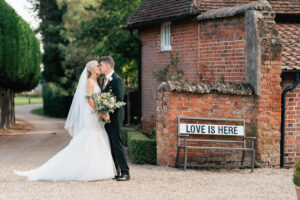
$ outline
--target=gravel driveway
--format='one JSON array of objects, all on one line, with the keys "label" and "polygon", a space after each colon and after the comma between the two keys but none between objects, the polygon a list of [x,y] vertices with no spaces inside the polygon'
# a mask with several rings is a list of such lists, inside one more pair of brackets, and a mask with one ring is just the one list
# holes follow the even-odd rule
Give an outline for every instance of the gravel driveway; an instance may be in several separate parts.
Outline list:
[{"label": "gravel driveway", "polygon": [[130,164],[131,180],[128,182],[119,182],[112,180],[107,180],[91,182],[49,182],[45,181],[35,182],[28,182],[22,177],[14,176],[12,169],[25,170],[37,167],[46,161],[67,144],[71,138],[63,129],[64,124],[64,120],[58,119],[52,119],[29,114],[31,110],[41,105],[17,106],[16,108],[17,118],[26,120],[32,123],[34,128],[32,131],[23,134],[13,135],[0,135],[0,200],[69,200],[130,199],[150,199],[152,200],[161,199],[165,200],[170,199],[231,200],[296,200],[296,193],[292,181],[292,169],[279,169],[269,168],[255,169],[255,173],[250,173],[250,169],[242,170],[231,170],[227,169],[217,170],[187,170],[185,173],[184,170],[167,167],[148,165],[140,165]]}]

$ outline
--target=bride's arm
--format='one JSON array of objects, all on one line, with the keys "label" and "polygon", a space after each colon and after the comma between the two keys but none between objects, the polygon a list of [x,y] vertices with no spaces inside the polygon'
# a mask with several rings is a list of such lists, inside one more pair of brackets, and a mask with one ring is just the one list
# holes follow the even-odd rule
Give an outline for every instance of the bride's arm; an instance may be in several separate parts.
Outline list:
[{"label": "bride's arm", "polygon": [[[87,84],[87,94],[91,97],[93,93],[94,89],[94,82],[90,79],[88,79]],[[94,102],[92,98],[88,98],[88,102],[91,108],[93,108],[95,110],[96,108]]]}]

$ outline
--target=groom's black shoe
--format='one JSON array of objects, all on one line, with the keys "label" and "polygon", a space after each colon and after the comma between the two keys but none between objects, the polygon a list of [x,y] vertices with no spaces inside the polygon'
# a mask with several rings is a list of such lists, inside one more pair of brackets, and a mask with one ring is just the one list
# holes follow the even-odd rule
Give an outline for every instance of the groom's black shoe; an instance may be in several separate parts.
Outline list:
[{"label": "groom's black shoe", "polygon": [[130,180],[130,176],[127,174],[125,174],[115,179],[118,181],[129,181]]},{"label": "groom's black shoe", "polygon": [[121,177],[121,175],[117,175],[112,179],[117,179]]}]

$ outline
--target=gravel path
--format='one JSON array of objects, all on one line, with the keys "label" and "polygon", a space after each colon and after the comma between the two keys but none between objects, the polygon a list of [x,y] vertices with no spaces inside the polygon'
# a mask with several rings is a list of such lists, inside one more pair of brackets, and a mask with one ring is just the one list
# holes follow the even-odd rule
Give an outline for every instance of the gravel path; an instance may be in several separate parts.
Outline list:
[{"label": "gravel path", "polygon": [[28,106],[19,106],[16,108],[17,118],[29,121],[33,124],[34,130],[20,135],[0,135],[0,200],[68,200],[131,199],[149,199],[153,200],[160,199],[169,199],[230,200],[296,200],[296,193],[292,181],[292,169],[279,169],[269,168],[255,169],[255,173],[250,173],[250,169],[242,170],[230,170],[226,169],[218,170],[187,170],[185,173],[183,170],[167,167],[148,165],[140,165],[130,164],[131,178],[130,182],[119,182],[112,180],[106,180],[90,182],[49,182],[45,181],[35,182],[28,182],[22,177],[14,176],[12,169],[25,170],[37,167],[46,161],[67,144],[71,139],[67,133],[63,130],[64,120],[41,117],[30,114],[30,110],[40,106],[41,105],[32,105]]}]

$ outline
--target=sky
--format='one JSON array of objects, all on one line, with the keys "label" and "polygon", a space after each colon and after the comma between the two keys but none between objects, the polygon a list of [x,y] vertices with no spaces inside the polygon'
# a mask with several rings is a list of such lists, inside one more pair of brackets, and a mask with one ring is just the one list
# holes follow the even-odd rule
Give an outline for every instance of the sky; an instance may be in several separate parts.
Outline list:
[{"label": "sky", "polygon": [[28,0],[5,0],[10,6],[14,8],[18,15],[20,15],[23,19],[29,23],[31,28],[34,29],[35,29],[38,27],[39,23],[39,19],[37,17],[33,17],[35,16],[33,12],[33,11],[30,10],[31,4],[26,1]]}]

